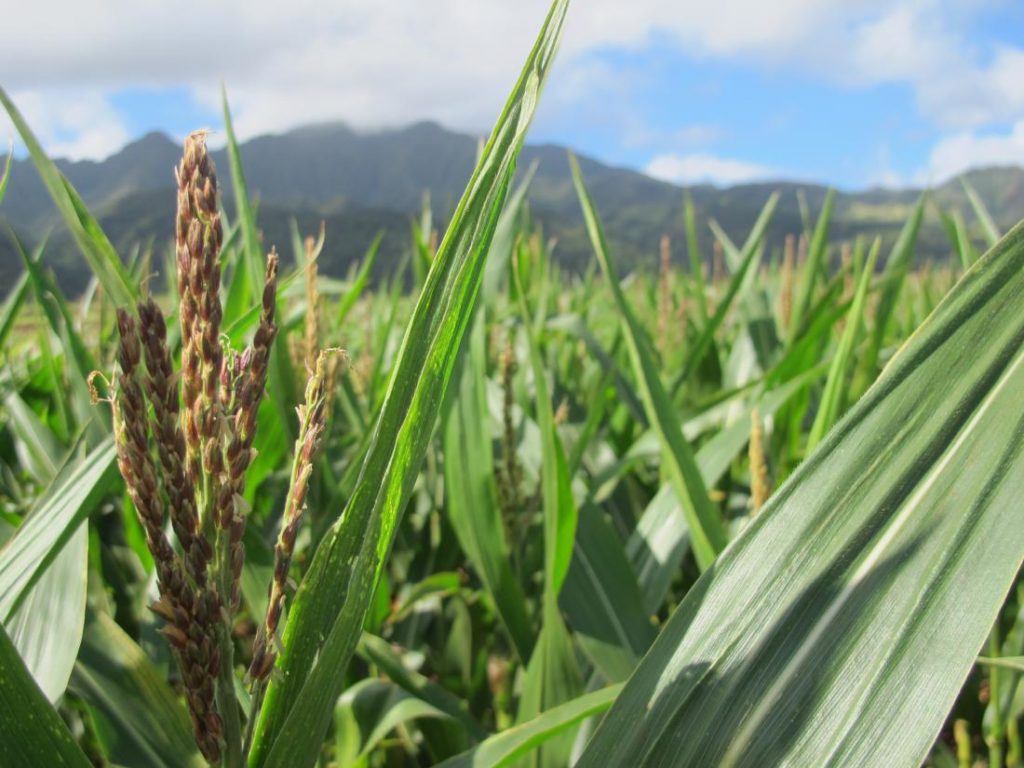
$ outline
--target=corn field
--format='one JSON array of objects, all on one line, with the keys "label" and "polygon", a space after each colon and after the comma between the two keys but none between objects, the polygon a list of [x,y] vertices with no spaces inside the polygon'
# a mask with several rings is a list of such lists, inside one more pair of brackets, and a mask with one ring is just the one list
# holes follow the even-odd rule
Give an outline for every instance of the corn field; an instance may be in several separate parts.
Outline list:
[{"label": "corn field", "polygon": [[[565,273],[526,201],[531,175],[515,165],[561,36],[568,0],[555,1],[442,237],[428,209],[414,222],[403,267],[372,283],[379,238],[344,280],[318,275],[317,260],[332,232],[264,244],[224,99],[230,167],[214,168],[202,131],[189,135],[176,170],[175,242],[123,260],[2,89],[0,97],[94,277],[85,296],[66,298],[44,265],[45,249],[20,249],[24,270],[0,310],[0,766],[221,766],[225,768],[569,766],[1020,766],[1024,760],[1024,585],[1018,580],[1024,537],[1024,227],[1002,234],[971,189],[975,232],[922,196],[894,243],[831,240],[832,194],[781,244],[764,238],[778,199],[772,195],[740,244],[680,199],[686,242],[662,240],[659,270],[627,272],[618,265],[577,164],[572,173],[594,259],[582,274]],[[923,268],[914,258],[921,220],[937,214],[950,229],[950,262]],[[236,200],[224,208],[216,174],[230,174]],[[698,233],[712,227],[716,254],[698,252]]]}]

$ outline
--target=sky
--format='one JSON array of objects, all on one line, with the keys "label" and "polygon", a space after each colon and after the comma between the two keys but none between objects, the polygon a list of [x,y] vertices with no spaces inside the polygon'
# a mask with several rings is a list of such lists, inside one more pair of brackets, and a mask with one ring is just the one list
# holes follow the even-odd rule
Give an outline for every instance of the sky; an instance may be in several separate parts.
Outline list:
[{"label": "sky", "polygon": [[[970,167],[1024,162],[1024,1],[1004,0],[573,0],[561,49],[528,141],[564,144],[610,164],[630,167],[673,182],[731,184],[774,178],[816,181],[847,188],[922,186],[941,182]],[[178,138],[198,127],[220,129],[220,84],[225,86],[238,134],[244,138],[315,122],[339,120],[366,131],[432,118],[453,129],[485,135],[498,114],[547,11],[546,0],[292,0],[221,0],[214,2],[141,0],[38,1],[5,8],[0,82],[53,156],[100,160],[148,131],[159,130]],[[0,141],[14,141],[15,129],[1,116]]]}]

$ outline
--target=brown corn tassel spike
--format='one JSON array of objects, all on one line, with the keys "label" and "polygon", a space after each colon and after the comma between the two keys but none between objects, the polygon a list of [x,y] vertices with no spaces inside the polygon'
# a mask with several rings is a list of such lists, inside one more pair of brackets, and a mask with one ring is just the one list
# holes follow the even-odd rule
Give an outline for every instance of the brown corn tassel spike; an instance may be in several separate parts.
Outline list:
[{"label": "brown corn tassel spike", "polygon": [[305,269],[307,308],[305,318],[304,356],[306,368],[311,371],[315,366],[319,348],[319,323],[318,310],[319,306],[317,255],[315,248],[315,240],[311,237],[307,237],[304,244],[305,250]]},{"label": "brown corn tassel spike", "polygon": [[182,160],[176,172],[178,184],[178,200],[176,244],[183,344],[182,366],[183,370],[184,434],[192,458],[189,474],[196,481],[200,456],[209,474],[216,474],[219,469],[219,452],[203,450],[200,443],[215,442],[218,434],[218,389],[222,352],[219,338],[221,317],[219,293],[220,275],[219,256],[222,234],[216,198],[217,188],[214,164],[207,154],[204,132],[196,132],[186,137]]},{"label": "brown corn tassel spike", "polygon": [[195,503],[194,490],[186,475],[185,441],[179,423],[179,405],[177,383],[166,342],[166,325],[162,312],[151,298],[139,303],[140,330],[148,375],[145,380],[146,393],[153,407],[151,422],[159,457],[169,504],[172,525],[184,551],[186,569],[197,586],[202,587],[206,584],[207,566],[212,556],[212,548],[200,529]]},{"label": "brown corn tassel spike", "polygon": [[220,719],[215,708],[213,680],[219,667],[219,655],[210,629],[213,619],[209,597],[198,595],[186,577],[184,569],[163,531],[163,502],[158,486],[156,466],[149,448],[146,405],[140,380],[141,346],[138,327],[127,311],[120,309],[117,315],[120,338],[118,357],[121,373],[117,378],[113,409],[118,465],[134,504],[156,567],[160,598],[151,608],[167,621],[165,632],[178,661],[185,687],[197,743],[208,760],[215,763],[220,757]]},{"label": "brown corn tassel spike", "polygon": [[265,390],[271,345],[278,329],[274,323],[276,307],[276,286],[278,258],[274,251],[268,255],[262,304],[261,317],[252,345],[238,359],[234,374],[235,390],[232,416],[223,455],[225,479],[218,490],[217,511],[220,526],[229,531],[232,575],[230,605],[234,611],[240,604],[239,582],[244,556],[242,540],[245,526],[245,517],[237,511],[237,501],[244,493],[246,472],[252,459],[252,444],[255,436],[257,412]]},{"label": "brown corn tassel spike", "polygon": [[275,655],[272,645],[284,605],[286,583],[297,532],[301,522],[313,461],[325,429],[325,413],[328,352],[321,351],[317,359],[316,366],[307,384],[304,405],[299,408],[300,432],[295,445],[291,480],[279,536],[275,549],[274,576],[270,587],[268,606],[263,626],[258,630],[249,675],[255,680],[265,679],[273,666]]}]

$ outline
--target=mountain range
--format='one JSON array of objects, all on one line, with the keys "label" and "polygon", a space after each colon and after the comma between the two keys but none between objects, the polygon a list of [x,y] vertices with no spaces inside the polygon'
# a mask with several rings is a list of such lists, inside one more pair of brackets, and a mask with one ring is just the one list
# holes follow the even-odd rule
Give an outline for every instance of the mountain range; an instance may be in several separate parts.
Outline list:
[{"label": "mountain range", "polygon": [[[377,267],[381,274],[393,268],[410,244],[410,222],[420,211],[428,190],[435,221],[443,227],[470,177],[479,146],[479,137],[449,130],[435,123],[423,122],[399,129],[364,134],[337,123],[308,126],[278,135],[260,136],[239,146],[250,192],[259,202],[259,226],[266,244],[277,244],[287,259],[290,255],[290,221],[294,218],[302,233],[314,233],[324,220],[328,236],[320,264],[326,274],[341,275],[361,257],[377,232],[385,232]],[[72,183],[122,255],[139,244],[165,249],[172,239],[175,199],[173,169],[180,157],[180,146],[164,134],[150,133],[102,161],[56,161],[59,168]],[[580,156],[580,166],[605,225],[610,244],[626,268],[655,264],[660,237],[666,233],[678,244],[675,258],[683,259],[682,187]],[[701,226],[702,253],[710,254],[712,232],[703,224],[713,217],[736,243],[742,242],[772,190],[781,191],[779,205],[765,235],[769,252],[780,247],[786,235],[802,231],[798,190],[805,198],[813,216],[820,209],[827,187],[782,180],[721,188],[705,184],[689,187]],[[527,144],[520,158],[520,171],[536,165],[529,196],[531,214],[556,243],[554,254],[565,268],[578,270],[592,259],[570,174],[565,146]],[[81,292],[90,272],[63,227],[30,160],[15,160],[0,216],[29,246],[48,236],[45,258],[70,296]],[[891,242],[920,193],[919,189],[838,192],[830,234],[833,241],[878,234]],[[1024,216],[1024,168],[1011,166],[973,170],[968,175],[999,226],[1006,230]],[[981,236],[961,184],[955,178],[932,190],[932,202],[946,210],[957,209]],[[918,259],[947,259],[952,250],[933,212],[920,233]],[[0,280],[7,286],[22,268],[9,236],[0,237]],[[234,208],[226,154],[223,150],[213,153],[229,214]]]}]

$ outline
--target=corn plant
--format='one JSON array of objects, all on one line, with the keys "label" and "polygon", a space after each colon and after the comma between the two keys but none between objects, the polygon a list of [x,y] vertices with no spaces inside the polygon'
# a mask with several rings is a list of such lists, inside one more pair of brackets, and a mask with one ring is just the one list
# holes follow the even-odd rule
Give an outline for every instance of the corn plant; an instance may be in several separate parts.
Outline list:
[{"label": "corn plant", "polygon": [[[580,274],[565,273],[529,202],[534,168],[517,174],[516,161],[565,24],[568,1],[555,0],[456,209],[444,222],[426,196],[403,261],[374,281],[380,235],[342,279],[321,273],[331,231],[264,245],[224,95],[233,206],[226,206],[202,132],[188,136],[176,174],[176,237],[171,249],[119,254],[4,92],[0,94],[56,207],[96,278],[82,297],[65,298],[46,266],[45,244],[31,250],[14,238],[24,271],[0,309],[0,765],[251,766],[624,766],[1021,765],[1024,704],[1024,594],[1020,587],[1024,358],[1024,224],[1003,234],[973,187],[964,187],[970,211],[939,210],[922,196],[895,240],[840,242],[830,236],[834,194],[782,243],[767,236],[780,197],[771,195],[741,243],[682,199],[685,243],[661,239],[655,275],[620,264],[575,158],[569,164],[594,262]],[[915,264],[917,235],[936,215],[950,237],[949,265]],[[698,232],[710,230],[715,250],[701,254]],[[0,194],[13,195],[7,157]]]}]

